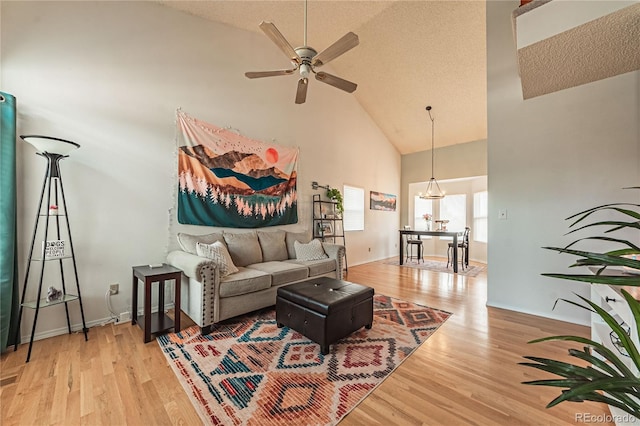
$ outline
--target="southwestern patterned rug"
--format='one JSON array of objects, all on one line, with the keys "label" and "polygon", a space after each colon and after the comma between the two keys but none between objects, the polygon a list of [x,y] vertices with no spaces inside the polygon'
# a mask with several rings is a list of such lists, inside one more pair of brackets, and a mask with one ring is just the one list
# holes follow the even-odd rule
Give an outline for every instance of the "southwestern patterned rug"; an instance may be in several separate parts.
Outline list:
[{"label": "southwestern patterned rug", "polygon": [[[425,260],[418,263],[416,260],[410,260],[405,262],[399,266],[436,272],[447,273],[454,274],[451,264],[447,269],[447,262]],[[469,265],[469,267],[463,270],[459,265],[458,270],[458,275],[474,277],[478,275],[482,271],[486,270],[486,266],[479,266]],[[385,264],[394,265],[400,265],[398,260],[384,262]]]},{"label": "southwestern patterned rug", "polygon": [[171,366],[205,424],[335,425],[372,391],[433,333],[448,319],[451,313],[380,295],[374,295],[374,324],[371,330],[363,328],[331,346],[329,355],[321,355],[319,346],[302,335],[286,327],[277,329],[274,309],[265,310],[221,323],[210,335],[201,335],[197,326],[159,337],[158,341]]}]

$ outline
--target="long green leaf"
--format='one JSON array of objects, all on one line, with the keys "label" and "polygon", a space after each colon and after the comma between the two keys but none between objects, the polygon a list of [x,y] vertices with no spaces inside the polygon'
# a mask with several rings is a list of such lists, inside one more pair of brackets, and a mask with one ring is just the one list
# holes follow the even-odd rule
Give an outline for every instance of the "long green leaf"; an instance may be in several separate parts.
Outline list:
[{"label": "long green leaf", "polygon": [[[606,311],[597,304],[582,296],[577,296],[594,309],[614,332],[620,340],[621,343],[631,358],[638,370],[640,370],[640,353],[630,337],[617,321]],[[628,306],[636,306],[639,302],[632,298],[632,302]]]},{"label": "long green leaf", "polygon": [[599,347],[594,346],[593,350],[601,356],[608,362],[614,366],[615,368],[619,370],[621,375],[625,377],[636,377],[636,374],[629,369],[625,363],[621,360],[621,354],[615,352],[607,348],[603,344]]},{"label": "long green leaf", "polygon": [[560,274],[553,274],[543,273],[542,276],[577,281],[595,284],[606,284],[620,286],[640,286],[640,279],[636,276],[631,275],[627,276],[591,275],[582,275]]},{"label": "long green leaf", "polygon": [[578,336],[565,335],[567,336],[550,336],[537,339],[527,342],[531,344],[549,341],[572,341],[588,345],[592,347],[601,355],[610,362],[626,377],[634,377],[634,374],[629,369],[624,362],[623,362],[618,358],[620,357],[608,348],[601,344],[592,340]]},{"label": "long green leaf", "polygon": [[609,226],[613,227],[604,231],[606,233],[614,232],[621,229],[628,228],[633,228],[640,229],[640,221],[633,221],[629,222],[621,221],[600,221],[587,224],[575,229],[569,231],[566,235],[588,228],[599,226]]},{"label": "long green leaf", "polygon": [[596,391],[606,391],[610,390],[615,391],[621,390],[625,391],[630,390],[640,385],[640,380],[636,378],[634,379],[609,378],[578,385],[564,392],[559,396],[547,405],[548,408],[552,407],[563,401],[569,400],[572,398],[587,394]]},{"label": "long green leaf", "polygon": [[[584,399],[591,401],[604,403],[609,405],[614,406],[630,414],[635,417],[639,417],[640,413],[640,408],[637,403],[637,402],[627,397],[628,402],[623,402],[617,399],[595,392],[591,392],[593,393],[586,394]],[[619,396],[619,394],[617,393],[614,395]]]},{"label": "long green leaf", "polygon": [[[568,227],[572,227],[586,218],[597,211],[610,210],[614,210],[637,219],[640,219],[640,214],[632,210],[619,208],[612,205],[610,205],[605,207],[593,209],[577,220]],[[622,205],[636,207],[640,207],[640,205],[630,204],[616,204],[618,205]],[[573,215],[565,220],[570,220],[577,215]]]},{"label": "long green leaf", "polygon": [[622,377],[619,371],[612,367],[606,362],[597,356],[593,355],[588,349],[588,347],[584,347],[584,350],[582,351],[575,349],[569,349],[569,354],[572,356],[587,362],[593,365],[597,368],[608,374],[613,377],[613,376],[617,376]]},{"label": "long green leaf", "polygon": [[554,304],[552,310],[555,310],[555,308],[557,304],[559,301],[563,301],[567,303],[581,308],[587,310],[591,312],[595,312],[595,311],[586,306],[570,300],[562,298],[558,299],[554,302]]},{"label": "long green leaf", "polygon": [[640,207],[640,205],[631,203],[612,203],[608,204],[599,206],[588,209],[572,215],[566,218],[565,220],[570,220],[575,218],[579,216],[583,216],[578,220],[570,225],[570,227],[574,226],[574,225],[583,220],[590,215],[598,211],[605,210],[612,208],[616,208],[617,206]]},{"label": "long green leaf", "polygon": [[536,380],[521,382],[522,384],[538,386],[542,386],[557,387],[568,388],[589,382],[588,380],[570,379],[544,379],[542,380]]},{"label": "long green leaf", "polygon": [[[630,394],[626,392],[614,391],[607,391],[606,393],[612,398],[618,401],[623,404],[630,406],[634,406],[638,407],[639,406],[638,401],[634,400],[630,395]],[[637,390],[636,388],[636,392],[637,394]]]},{"label": "long green leaf", "polygon": [[529,363],[521,363],[523,365],[549,372],[567,378],[586,377],[592,379],[604,377],[603,373],[591,367],[584,367],[565,362],[543,358],[527,356],[523,357],[536,362],[539,364]]},{"label": "long green leaf", "polygon": [[585,251],[569,249],[554,247],[542,247],[545,249],[556,251],[560,253],[566,253],[571,254],[589,259],[597,260],[601,261],[603,265],[622,266],[627,266],[631,268],[638,268],[640,265],[640,261],[628,258],[625,258],[617,256],[610,256],[605,254],[589,252]]},{"label": "long green leaf", "polygon": [[[582,241],[589,240],[599,240],[613,242],[628,246],[632,249],[637,250],[635,251],[640,251],[640,247],[636,246],[636,245],[629,241],[616,238],[607,237],[601,236],[594,236],[592,237],[587,237],[578,239],[574,241],[565,247],[565,250],[572,246]],[[634,253],[629,253],[632,254]]]},{"label": "long green leaf", "polygon": [[621,292],[627,303],[633,316],[636,327],[636,336],[640,336],[640,303],[628,292],[624,289],[621,289]]}]

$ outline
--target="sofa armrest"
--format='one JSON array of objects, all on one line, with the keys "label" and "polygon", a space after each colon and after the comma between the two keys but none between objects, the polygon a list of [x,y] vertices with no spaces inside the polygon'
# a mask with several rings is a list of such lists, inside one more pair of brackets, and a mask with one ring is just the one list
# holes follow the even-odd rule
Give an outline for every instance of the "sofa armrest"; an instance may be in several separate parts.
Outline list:
[{"label": "sofa armrest", "polygon": [[214,277],[217,265],[213,260],[202,257],[178,250],[170,252],[167,257],[167,263],[182,270],[186,276],[202,282],[205,281],[215,282]]},{"label": "sofa armrest", "polygon": [[219,312],[220,295],[219,297],[220,279],[219,270],[217,265],[213,260],[201,257],[182,251],[171,251],[167,257],[167,263],[183,271],[183,285],[181,290],[183,299],[188,298],[190,306],[189,310],[185,312],[198,324],[202,327],[209,326],[217,321],[216,316]]},{"label": "sofa armrest", "polygon": [[336,244],[328,243],[323,242],[322,245],[325,252],[330,258],[336,260],[336,273],[337,279],[343,279],[344,260],[346,255],[346,250],[344,246]]}]

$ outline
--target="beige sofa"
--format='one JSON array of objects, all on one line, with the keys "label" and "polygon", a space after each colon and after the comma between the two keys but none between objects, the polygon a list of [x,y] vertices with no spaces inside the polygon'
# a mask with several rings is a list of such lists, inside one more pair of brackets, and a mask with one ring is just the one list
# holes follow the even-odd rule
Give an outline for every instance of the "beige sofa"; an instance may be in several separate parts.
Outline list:
[{"label": "beige sofa", "polygon": [[[345,249],[343,245],[321,243],[327,258],[316,260],[301,260],[296,258],[295,240],[301,243],[310,243],[311,237],[306,233],[295,233],[282,230],[273,231],[225,232],[203,235],[192,235],[181,233],[177,235],[181,250],[169,252],[167,263],[182,270],[181,293],[181,310],[200,326],[204,334],[209,333],[212,325],[226,319],[262,308],[275,305],[277,288],[285,285],[303,281],[311,277],[328,276],[342,280]],[[211,244],[218,240],[225,245],[238,272],[222,277],[217,263],[209,258],[197,256],[196,243]]]}]

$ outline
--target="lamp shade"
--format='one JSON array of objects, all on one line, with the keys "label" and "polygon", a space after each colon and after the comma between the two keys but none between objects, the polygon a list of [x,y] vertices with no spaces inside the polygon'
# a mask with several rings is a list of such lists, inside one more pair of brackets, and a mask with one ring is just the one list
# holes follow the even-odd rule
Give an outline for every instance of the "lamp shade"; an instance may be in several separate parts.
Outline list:
[{"label": "lamp shade", "polygon": [[21,135],[20,138],[35,147],[38,152],[44,154],[44,153],[61,155],[62,156],[67,156],[72,151],[80,147],[80,145],[74,142],[58,138],[48,136],[36,135]]}]

